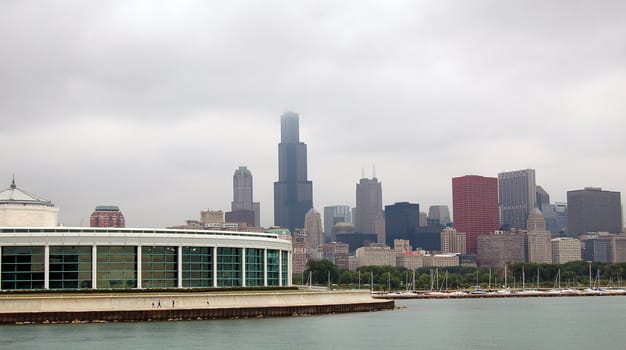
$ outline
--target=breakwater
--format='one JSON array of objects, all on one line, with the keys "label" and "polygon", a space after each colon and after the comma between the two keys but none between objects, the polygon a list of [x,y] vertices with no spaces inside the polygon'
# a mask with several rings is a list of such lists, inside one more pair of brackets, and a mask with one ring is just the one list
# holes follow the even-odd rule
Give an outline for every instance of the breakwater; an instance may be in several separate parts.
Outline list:
[{"label": "breakwater", "polygon": [[0,297],[0,324],[88,322],[142,321],[162,321],[212,319],[278,317],[339,313],[379,311],[394,308],[394,300],[372,298],[369,291],[350,291],[348,292],[283,292],[261,293],[234,292],[224,293],[189,293],[118,295],[114,294],[100,295],[64,295],[4,296]]}]

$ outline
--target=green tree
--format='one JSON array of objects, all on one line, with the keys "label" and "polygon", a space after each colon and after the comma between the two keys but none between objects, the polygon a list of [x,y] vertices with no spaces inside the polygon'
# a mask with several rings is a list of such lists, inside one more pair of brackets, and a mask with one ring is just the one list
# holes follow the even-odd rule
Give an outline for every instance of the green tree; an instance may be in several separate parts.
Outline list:
[{"label": "green tree", "polygon": [[[331,283],[333,281],[337,282],[339,268],[329,260],[309,260],[307,264],[307,271],[311,273],[311,279],[313,284],[322,285],[328,284],[329,280],[328,279],[330,274]],[[305,270],[305,276],[309,274]]]}]

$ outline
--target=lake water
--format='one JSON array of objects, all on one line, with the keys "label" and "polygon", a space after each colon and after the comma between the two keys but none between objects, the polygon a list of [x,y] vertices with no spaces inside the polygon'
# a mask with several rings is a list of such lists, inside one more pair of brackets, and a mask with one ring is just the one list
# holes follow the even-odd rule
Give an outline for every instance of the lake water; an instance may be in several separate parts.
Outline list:
[{"label": "lake water", "polygon": [[0,325],[0,349],[171,349],[394,349],[568,349],[625,349],[626,296],[611,297],[515,298],[493,299],[418,300],[396,301],[399,309],[391,311],[284,318],[165,322],[34,325]]}]

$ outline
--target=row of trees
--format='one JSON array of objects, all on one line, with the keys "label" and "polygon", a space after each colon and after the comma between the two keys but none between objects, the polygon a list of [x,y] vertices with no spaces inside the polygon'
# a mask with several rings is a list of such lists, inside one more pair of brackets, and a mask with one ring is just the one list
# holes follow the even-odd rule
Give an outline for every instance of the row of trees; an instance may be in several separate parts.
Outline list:
[{"label": "row of trees", "polygon": [[610,286],[622,286],[626,270],[626,263],[590,263],[581,261],[562,264],[512,263],[502,267],[495,268],[459,267],[450,267],[433,269],[429,268],[422,268],[415,270],[415,288],[412,287],[413,271],[404,268],[391,266],[369,266],[361,267],[356,271],[342,269],[327,260],[312,260],[308,262],[307,269],[304,273],[293,276],[293,284],[309,284],[339,288],[366,288],[376,290],[397,290],[414,289],[421,290],[440,289],[465,289],[477,285],[483,288],[499,288],[506,284],[511,287],[521,288],[523,284],[527,287],[536,286],[543,288],[550,288],[559,283],[563,287]]}]

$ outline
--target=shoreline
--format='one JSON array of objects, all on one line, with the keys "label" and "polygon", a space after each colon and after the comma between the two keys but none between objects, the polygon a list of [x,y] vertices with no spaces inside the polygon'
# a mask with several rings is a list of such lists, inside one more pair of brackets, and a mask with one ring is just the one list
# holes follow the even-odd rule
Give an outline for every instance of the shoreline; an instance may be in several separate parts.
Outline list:
[{"label": "shoreline", "polygon": [[244,293],[240,292],[222,293],[162,293],[147,295],[143,294],[135,295],[109,293],[105,295],[48,295],[5,297],[0,297],[0,324],[34,324],[155,321],[196,320],[279,317],[390,310],[396,308],[393,300],[382,298],[374,298],[369,291],[355,291],[311,292],[300,292]]}]

